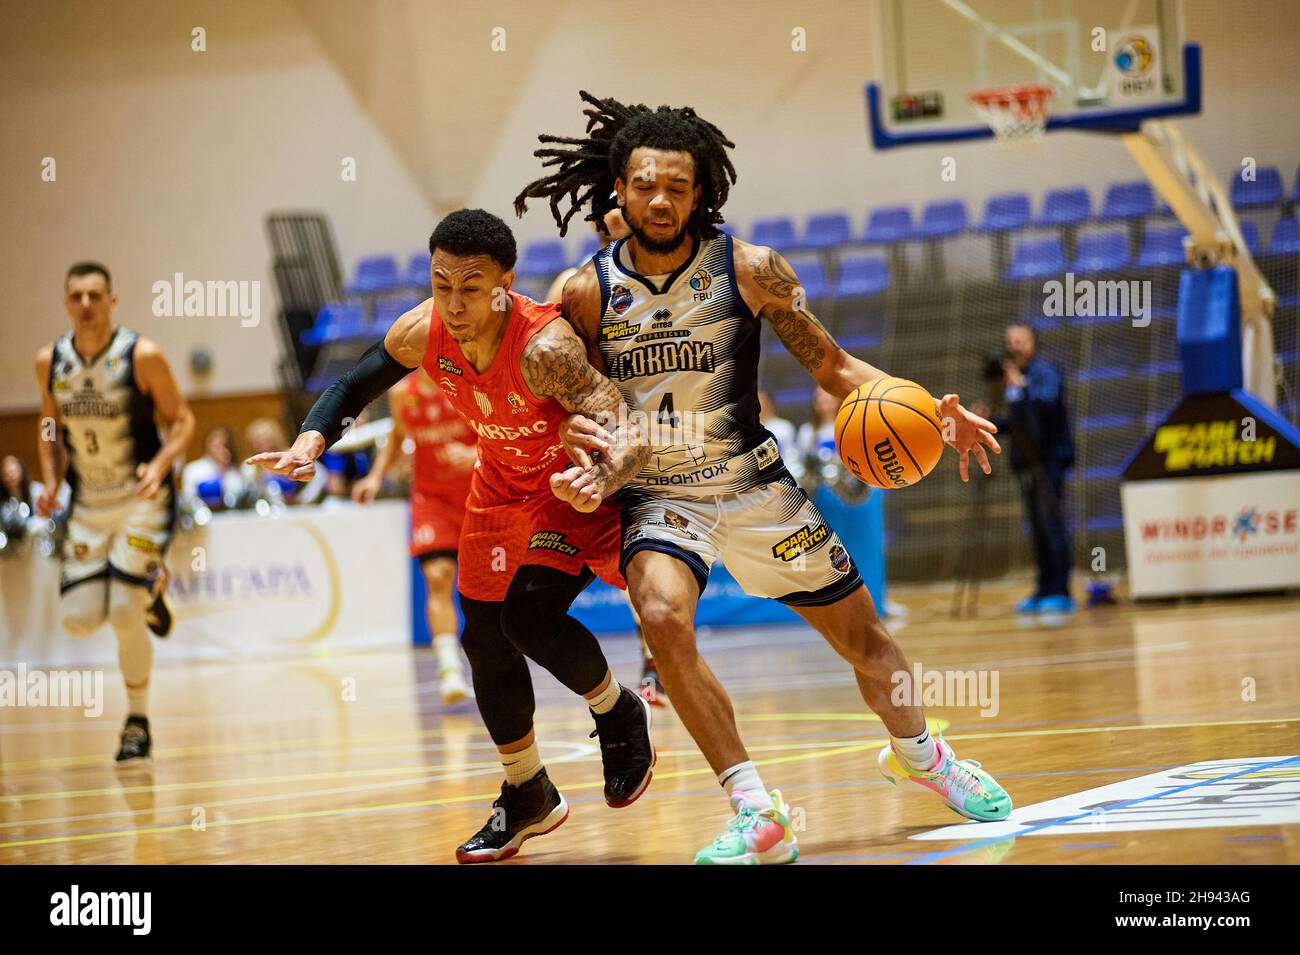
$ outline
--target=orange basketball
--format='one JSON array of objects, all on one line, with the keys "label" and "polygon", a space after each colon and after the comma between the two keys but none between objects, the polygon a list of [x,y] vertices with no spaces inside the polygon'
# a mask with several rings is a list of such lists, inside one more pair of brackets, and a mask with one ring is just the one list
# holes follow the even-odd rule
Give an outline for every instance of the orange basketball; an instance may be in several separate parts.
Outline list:
[{"label": "orange basketball", "polygon": [[845,398],[836,416],[835,431],[838,452],[846,467],[863,482],[882,489],[902,488],[917,483],[937,465],[944,447],[942,422],[937,412],[935,399],[923,388],[914,382],[895,377],[886,377],[862,385]]}]

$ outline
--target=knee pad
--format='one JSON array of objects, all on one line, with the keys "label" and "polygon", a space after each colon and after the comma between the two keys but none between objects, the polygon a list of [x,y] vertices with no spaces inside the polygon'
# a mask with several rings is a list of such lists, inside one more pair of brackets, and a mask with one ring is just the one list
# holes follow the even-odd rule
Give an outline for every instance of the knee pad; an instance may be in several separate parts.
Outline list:
[{"label": "knee pad", "polygon": [[520,568],[511,583],[501,609],[501,626],[505,635],[520,651],[537,659],[535,655],[564,625],[573,601],[595,576],[585,567],[580,575],[574,576],[553,568],[538,565]]},{"label": "knee pad", "polygon": [[490,666],[494,663],[506,660],[517,654],[517,650],[504,637],[501,631],[501,602],[482,601],[462,596],[460,600],[464,624],[460,639],[462,647],[472,666]]}]

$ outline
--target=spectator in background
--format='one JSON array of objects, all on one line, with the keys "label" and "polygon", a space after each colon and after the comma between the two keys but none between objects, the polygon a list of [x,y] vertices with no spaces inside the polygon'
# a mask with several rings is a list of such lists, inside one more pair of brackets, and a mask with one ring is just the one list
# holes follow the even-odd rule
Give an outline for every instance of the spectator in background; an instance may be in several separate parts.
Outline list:
[{"label": "spectator in background", "polygon": [[1019,481],[1023,503],[1032,528],[1038,581],[1035,593],[1018,604],[1016,610],[1021,613],[1048,613],[1073,612],[1076,607],[1069,590],[1072,550],[1062,507],[1066,471],[1074,464],[1075,452],[1065,401],[1064,380],[1059,367],[1037,353],[1037,334],[1026,324],[1012,323],[1005,330],[1005,358],[1002,364],[1007,405],[1006,418],[992,420],[1011,437],[1010,460]]},{"label": "spectator in background", "polygon": [[800,426],[798,434],[798,445],[801,455],[808,457],[823,457],[822,452],[829,449],[829,458],[836,458],[834,423],[840,404],[834,397],[819,386],[814,391],[812,399],[812,421]]},{"label": "spectator in background", "polygon": [[[0,502],[16,501],[27,504],[31,514],[35,514],[37,500],[44,490],[44,486],[38,481],[31,481],[22,460],[13,455],[6,455],[0,465]],[[66,509],[70,498],[70,486],[65,482],[61,484],[57,498],[57,509]]]},{"label": "spectator in background", "polygon": [[773,435],[777,442],[779,450],[783,457],[794,456],[798,451],[796,427],[789,421],[779,415],[770,393],[765,390],[758,390],[760,423]]},{"label": "spectator in background", "polygon": [[[318,501],[325,488],[328,478],[324,466],[317,468],[312,479],[305,485],[286,479],[253,465],[244,464],[241,469],[244,476],[266,494],[271,484],[277,488],[268,496],[281,497],[288,503],[306,504]],[[260,418],[251,422],[245,430],[245,441],[250,457],[260,453],[275,451],[288,446],[287,438],[283,428],[277,421],[269,418]]]},{"label": "spectator in background", "polygon": [[0,465],[0,481],[2,481],[3,491],[0,500],[5,504],[14,501],[26,504],[32,513],[35,508],[35,498],[33,494],[31,482],[22,463],[16,456],[6,455]]},{"label": "spectator in background", "polygon": [[237,500],[249,485],[247,479],[235,463],[238,459],[233,431],[224,425],[211,428],[204,437],[204,455],[184,466],[181,481],[181,495],[188,498],[200,496],[200,486],[216,484],[220,486],[217,494],[208,493],[213,489],[205,488],[204,497],[220,497],[223,502]]}]

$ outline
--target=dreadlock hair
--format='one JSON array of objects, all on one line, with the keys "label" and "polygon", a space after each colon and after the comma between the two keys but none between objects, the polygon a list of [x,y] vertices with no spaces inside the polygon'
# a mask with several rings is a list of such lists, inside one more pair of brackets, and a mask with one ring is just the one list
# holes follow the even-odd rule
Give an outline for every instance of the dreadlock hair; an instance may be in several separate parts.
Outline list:
[{"label": "dreadlock hair", "polygon": [[[616,207],[615,180],[623,177],[633,150],[639,147],[688,152],[694,160],[696,182],[702,189],[701,199],[688,221],[688,230],[697,240],[718,236],[717,224],[725,221],[719,213],[737,176],[726,150],[735,147],[719,128],[700,117],[692,107],[672,108],[664,104],[653,110],[642,104],[627,106],[611,98],[598,100],[585,90],[579,96],[591,106],[583,111],[588,118],[585,137],[578,138],[541,134],[538,142],[558,145],[534,151],[545,167],[558,166],[554,172],[527,185],[514,200],[515,211],[520,217],[527,210],[527,198],[547,199],[561,236],[565,236],[570,218],[585,208],[591,209],[583,220],[593,222],[601,234],[608,235],[603,216]],[[569,208],[562,214],[559,203],[567,197]]]}]

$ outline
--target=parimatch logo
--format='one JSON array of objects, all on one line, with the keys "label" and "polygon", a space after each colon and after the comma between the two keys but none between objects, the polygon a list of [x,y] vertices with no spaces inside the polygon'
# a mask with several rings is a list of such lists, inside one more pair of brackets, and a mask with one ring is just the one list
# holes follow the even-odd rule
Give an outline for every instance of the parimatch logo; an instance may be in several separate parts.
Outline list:
[{"label": "parimatch logo", "polygon": [[531,536],[528,546],[529,550],[536,549],[551,550],[572,557],[578,553],[579,548],[566,542],[566,535],[560,532],[552,531],[538,531]]},{"label": "parimatch logo", "polygon": [[800,556],[814,551],[824,544],[830,537],[830,530],[827,525],[823,524],[814,527],[806,525],[772,547],[773,556],[787,562],[791,561]]}]

